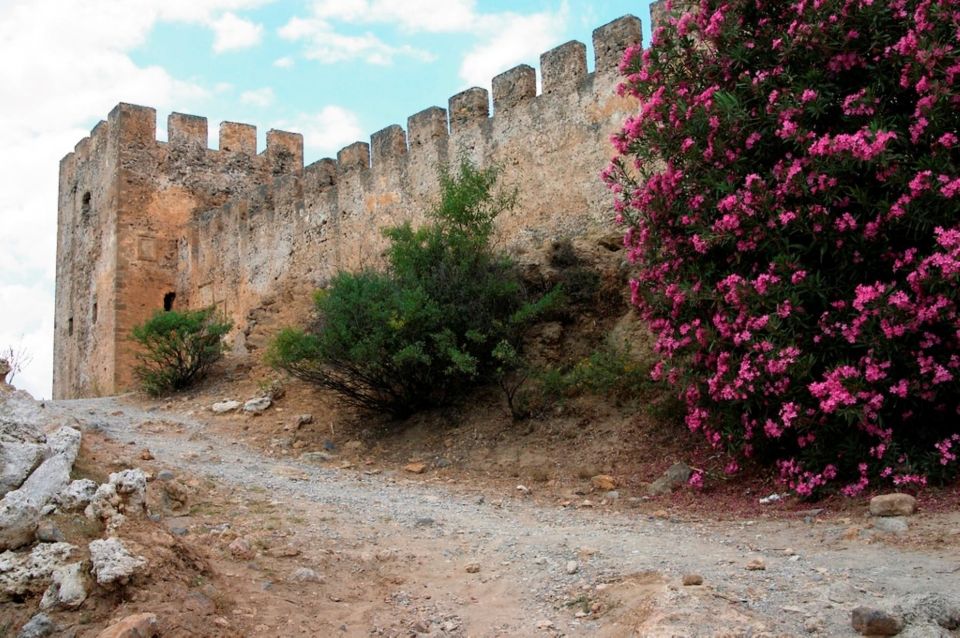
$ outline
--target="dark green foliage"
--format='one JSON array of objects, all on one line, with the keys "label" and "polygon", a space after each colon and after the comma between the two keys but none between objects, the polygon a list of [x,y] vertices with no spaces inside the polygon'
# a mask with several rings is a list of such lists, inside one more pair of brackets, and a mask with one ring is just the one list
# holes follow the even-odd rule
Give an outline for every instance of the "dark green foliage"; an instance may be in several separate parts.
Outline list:
[{"label": "dark green foliage", "polygon": [[516,192],[496,189],[497,169],[479,169],[464,161],[455,173],[441,172],[441,200],[429,213],[430,223],[415,229],[408,223],[384,231],[390,241],[385,272],[340,273],[315,299],[319,319],[308,331],[286,330],[277,337],[268,352],[268,362],[298,377],[338,392],[348,404],[403,417],[425,407],[446,403],[475,385],[496,378],[508,364],[494,354],[505,347],[519,351],[520,338],[527,327],[560,298],[557,290],[535,301],[529,301],[513,262],[489,248],[495,216],[515,206]]},{"label": "dark green foliage", "polygon": [[595,270],[584,266],[577,265],[562,271],[559,276],[560,283],[569,302],[573,305],[594,308],[596,304],[596,298],[601,286],[601,274]]},{"label": "dark green foliage", "polygon": [[663,406],[666,396],[649,377],[651,360],[636,358],[625,345],[605,344],[587,356],[574,363],[560,366],[548,366],[536,369],[523,367],[509,378],[514,386],[501,385],[507,393],[512,416],[517,420],[540,415],[559,402],[585,395],[605,397],[618,405],[642,405],[644,409],[655,409]]},{"label": "dark green foliage", "polygon": [[165,394],[188,387],[203,377],[209,369],[223,354],[223,338],[232,327],[231,323],[217,316],[213,308],[194,311],[158,311],[146,322],[133,328],[132,337],[143,349],[137,356],[139,363],[134,372],[146,392],[154,396]]}]

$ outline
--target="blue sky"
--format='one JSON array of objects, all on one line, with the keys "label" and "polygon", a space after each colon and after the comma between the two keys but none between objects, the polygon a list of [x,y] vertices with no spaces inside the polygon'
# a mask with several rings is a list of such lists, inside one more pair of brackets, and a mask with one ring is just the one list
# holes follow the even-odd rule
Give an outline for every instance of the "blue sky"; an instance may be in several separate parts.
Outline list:
[{"label": "blue sky", "polygon": [[13,89],[0,102],[0,133],[6,151],[0,158],[4,187],[0,191],[0,350],[10,345],[28,350],[33,359],[14,384],[40,397],[50,397],[58,162],[116,103],[123,101],[157,107],[160,138],[164,138],[166,116],[174,110],[208,117],[213,148],[220,120],[256,124],[261,140],[270,127],[304,133],[306,162],[335,154],[338,149],[393,123],[405,124],[407,116],[432,105],[445,106],[450,95],[473,85],[489,88],[492,75],[523,62],[538,67],[539,53],[573,38],[587,43],[589,61],[592,29],[629,12],[641,18],[648,37],[649,1],[536,0],[525,2],[486,0],[5,0],[0,3],[0,85]]}]

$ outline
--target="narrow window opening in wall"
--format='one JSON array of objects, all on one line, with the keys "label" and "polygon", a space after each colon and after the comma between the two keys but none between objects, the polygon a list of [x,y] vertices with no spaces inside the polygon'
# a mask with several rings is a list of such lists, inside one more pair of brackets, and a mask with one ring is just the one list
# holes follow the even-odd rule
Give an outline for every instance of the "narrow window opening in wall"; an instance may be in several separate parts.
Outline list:
[{"label": "narrow window opening in wall", "polygon": [[98,306],[97,302],[94,302],[92,306],[92,321],[95,325],[98,319]]},{"label": "narrow window opening in wall", "polygon": [[88,191],[83,194],[81,202],[81,213],[83,218],[87,220],[90,216],[91,210],[91,193]]},{"label": "narrow window opening in wall", "polygon": [[164,295],[163,300],[163,307],[164,311],[170,311],[173,309],[174,303],[176,296],[176,292],[169,292]]},{"label": "narrow window opening in wall", "polygon": [[71,318],[68,318],[68,322],[67,326],[68,336],[72,336],[73,334],[73,321],[74,323],[73,317],[69,317]]}]

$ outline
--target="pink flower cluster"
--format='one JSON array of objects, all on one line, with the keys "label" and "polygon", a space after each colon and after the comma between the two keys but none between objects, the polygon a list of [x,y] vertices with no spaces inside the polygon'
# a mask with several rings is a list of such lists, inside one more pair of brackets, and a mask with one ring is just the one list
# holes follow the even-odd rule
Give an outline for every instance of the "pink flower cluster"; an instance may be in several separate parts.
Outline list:
[{"label": "pink flower cluster", "polygon": [[834,486],[852,497],[880,482],[916,487],[957,476],[960,447],[960,256],[960,0],[701,0],[676,4],[650,49],[632,48],[624,55],[621,94],[638,99],[638,111],[612,140],[619,155],[602,174],[615,195],[618,218],[628,226],[624,244],[637,271],[631,283],[632,300],[657,336],[654,376],[682,389],[687,426],[732,455],[728,468],[738,469],[737,456],[775,460],[782,480],[802,496]]}]

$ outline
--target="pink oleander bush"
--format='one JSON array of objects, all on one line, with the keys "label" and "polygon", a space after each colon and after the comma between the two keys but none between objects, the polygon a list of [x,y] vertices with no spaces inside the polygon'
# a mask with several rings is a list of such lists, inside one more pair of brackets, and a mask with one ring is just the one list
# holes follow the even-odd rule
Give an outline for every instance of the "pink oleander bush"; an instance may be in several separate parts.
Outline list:
[{"label": "pink oleander bush", "polygon": [[775,465],[781,479],[801,496],[839,488],[848,497],[882,484],[915,487],[956,477],[960,447],[960,319],[958,315],[960,260],[960,0],[703,0],[686,11],[676,3],[648,50],[632,47],[624,57],[622,93],[639,98],[640,106],[613,140],[619,155],[602,175],[616,196],[617,213],[628,227],[625,242],[638,273],[631,283],[634,302],[657,336],[654,376],[682,390],[687,426],[732,455],[726,471],[735,474],[743,457]]}]

